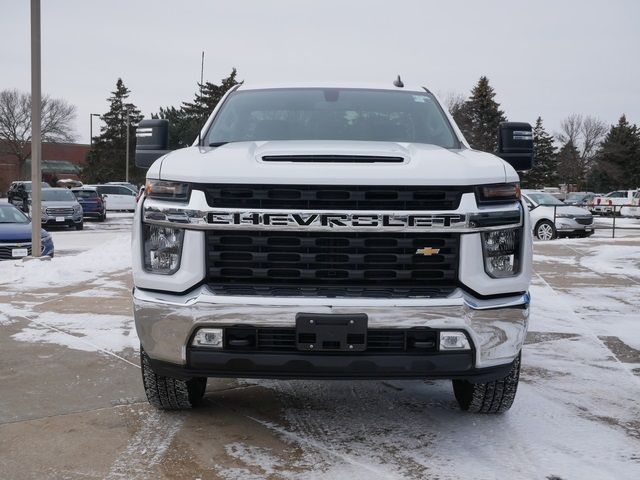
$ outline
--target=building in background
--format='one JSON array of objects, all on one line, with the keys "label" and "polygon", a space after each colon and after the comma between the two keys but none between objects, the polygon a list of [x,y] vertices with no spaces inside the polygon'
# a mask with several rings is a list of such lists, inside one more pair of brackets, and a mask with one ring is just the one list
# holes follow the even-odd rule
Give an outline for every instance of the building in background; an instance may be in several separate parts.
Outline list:
[{"label": "building in background", "polygon": [[[43,180],[53,185],[57,179],[79,179],[90,145],[86,144],[60,143],[42,143],[42,172]],[[15,180],[26,180],[31,178],[31,162],[27,159],[21,170],[17,158],[12,155],[0,153],[0,196],[4,196],[10,183]]]}]

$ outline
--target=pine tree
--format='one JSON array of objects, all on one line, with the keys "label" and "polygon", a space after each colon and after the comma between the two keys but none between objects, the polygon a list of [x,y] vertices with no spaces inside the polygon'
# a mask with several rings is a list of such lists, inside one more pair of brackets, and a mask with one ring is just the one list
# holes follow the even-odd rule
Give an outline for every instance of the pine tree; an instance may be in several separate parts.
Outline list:
[{"label": "pine tree", "polygon": [[100,117],[103,122],[100,135],[94,139],[93,146],[87,156],[87,161],[83,171],[83,180],[92,183],[111,181],[124,181],[126,166],[126,143],[127,117],[129,117],[129,178],[134,181],[139,179],[143,176],[141,172],[135,168],[135,128],[142,118],[140,110],[132,103],[126,102],[130,94],[130,90],[125,85],[121,78],[118,78],[115,89],[107,100],[109,104],[109,111]]},{"label": "pine tree", "polygon": [[174,149],[190,146],[197,137],[200,130],[211,113],[228,90],[242,82],[236,81],[237,71],[234,67],[230,74],[218,85],[208,82],[198,84],[199,90],[195,95],[193,102],[184,102],[180,108],[171,107],[161,108],[158,114],[154,115],[155,118],[161,118],[169,120],[170,124],[169,137],[169,148]]},{"label": "pine tree", "polygon": [[486,76],[482,76],[472,90],[470,98],[457,111],[453,112],[453,116],[472,148],[483,151],[492,152],[497,151],[498,143],[498,130],[500,122],[506,121],[506,118],[498,103],[494,100],[495,93]]},{"label": "pine tree", "polygon": [[580,183],[584,175],[584,170],[582,166],[580,153],[576,146],[570,140],[560,148],[557,156],[558,162],[558,179],[560,184],[577,185],[579,190],[582,185]]},{"label": "pine tree", "polygon": [[609,177],[615,184],[612,188],[635,188],[640,187],[640,131],[636,125],[631,125],[623,114],[616,125],[612,125],[601,146],[596,162],[596,168],[601,174]]},{"label": "pine tree", "polygon": [[553,137],[547,133],[543,125],[542,117],[538,117],[533,132],[534,137],[533,141],[534,145],[534,166],[531,170],[520,175],[522,186],[528,188],[541,188],[545,186],[553,186],[557,185],[557,155]]}]

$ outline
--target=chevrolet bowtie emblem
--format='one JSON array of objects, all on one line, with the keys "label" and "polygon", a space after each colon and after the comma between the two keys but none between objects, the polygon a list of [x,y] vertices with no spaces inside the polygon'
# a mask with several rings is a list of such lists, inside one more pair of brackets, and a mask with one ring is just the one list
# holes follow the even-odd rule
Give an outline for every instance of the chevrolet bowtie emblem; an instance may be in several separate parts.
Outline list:
[{"label": "chevrolet bowtie emblem", "polygon": [[440,249],[428,247],[427,247],[420,249],[416,250],[416,255],[430,256],[439,253]]}]

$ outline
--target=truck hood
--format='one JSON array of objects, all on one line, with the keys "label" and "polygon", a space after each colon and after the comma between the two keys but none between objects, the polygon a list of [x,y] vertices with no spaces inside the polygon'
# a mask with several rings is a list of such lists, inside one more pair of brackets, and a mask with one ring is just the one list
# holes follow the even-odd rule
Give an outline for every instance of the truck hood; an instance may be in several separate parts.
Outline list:
[{"label": "truck hood", "polygon": [[[199,183],[308,184],[431,185],[470,185],[518,181],[518,176],[511,166],[494,155],[469,149],[451,150],[427,144],[383,142],[348,141],[252,141],[231,143],[218,147],[189,147],[172,152],[158,160],[148,171],[149,178]],[[275,162],[263,161],[264,156],[291,156],[295,155],[327,155],[401,157],[402,163],[377,162],[373,163],[360,163],[348,162],[336,163],[279,161]]]}]

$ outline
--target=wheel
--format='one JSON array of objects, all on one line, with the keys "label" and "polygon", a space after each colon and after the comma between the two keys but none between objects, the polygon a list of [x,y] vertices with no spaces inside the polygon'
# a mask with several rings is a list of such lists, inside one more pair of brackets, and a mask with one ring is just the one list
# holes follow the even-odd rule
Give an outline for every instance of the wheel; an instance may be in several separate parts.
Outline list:
[{"label": "wheel", "polygon": [[150,404],[159,409],[166,410],[180,410],[189,409],[199,404],[204,395],[207,379],[206,377],[198,377],[188,380],[184,380],[156,374],[151,366],[149,357],[141,347],[140,354],[143,383],[146,395]]},{"label": "wheel", "polygon": [[535,232],[537,238],[544,241],[551,240],[556,238],[556,230],[554,225],[551,221],[547,220],[542,220],[536,225]]},{"label": "wheel", "polygon": [[462,410],[468,411],[474,413],[503,413],[509,410],[513,403],[516,393],[519,380],[520,364],[520,354],[514,361],[508,374],[504,378],[490,382],[473,384],[465,380],[452,380],[453,388],[456,399]]},{"label": "wheel", "polygon": [[78,230],[83,230],[83,222],[79,222],[81,223],[75,225],[75,229]]},{"label": "wheel", "polygon": [[102,214],[99,218],[100,223],[101,222],[104,222],[106,220],[107,216],[106,217],[106,212]]}]

